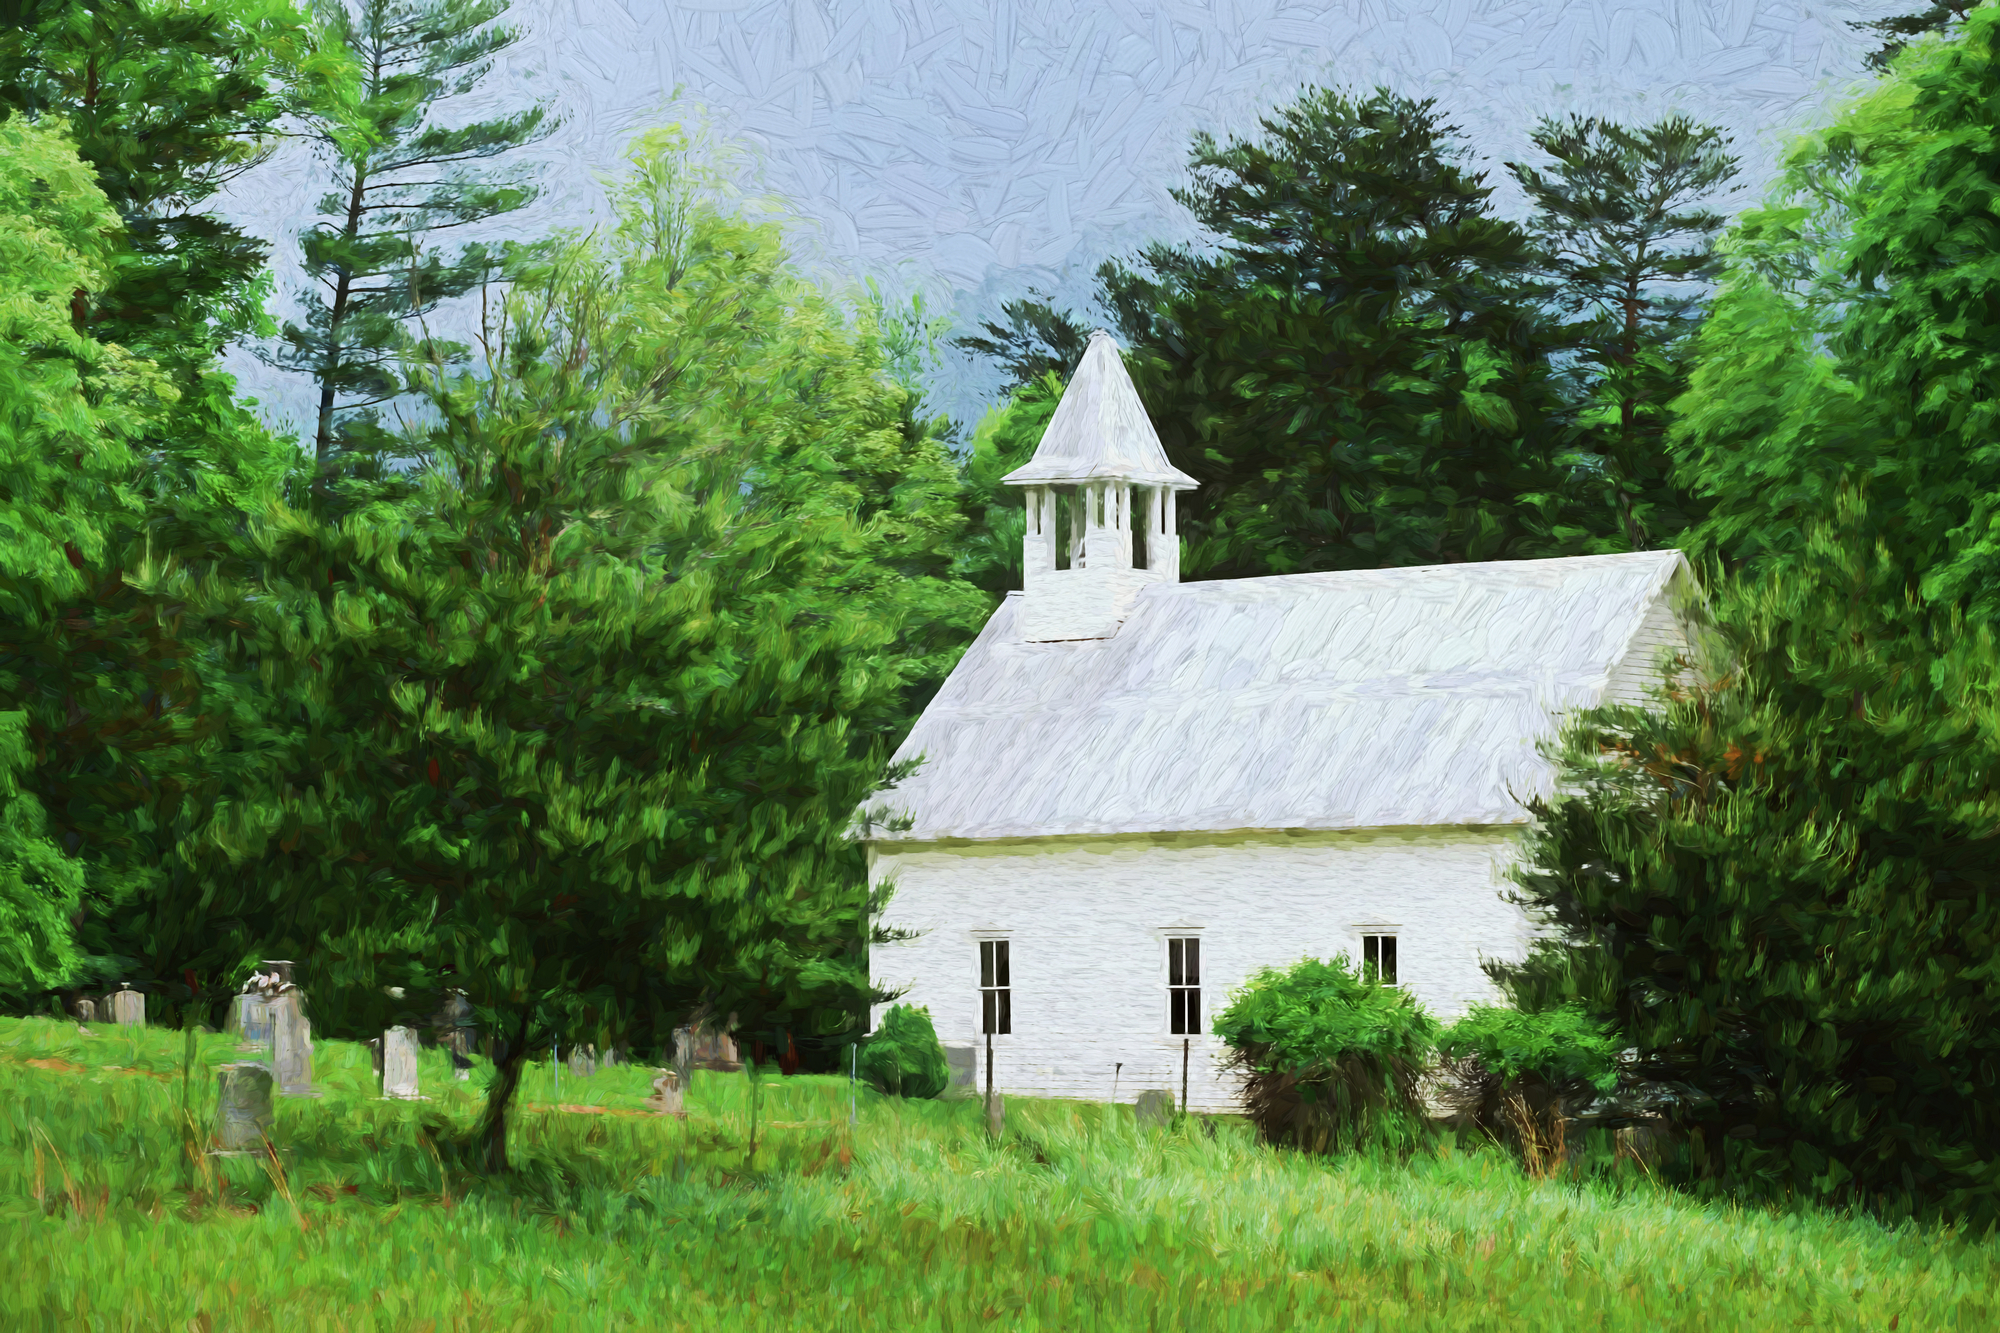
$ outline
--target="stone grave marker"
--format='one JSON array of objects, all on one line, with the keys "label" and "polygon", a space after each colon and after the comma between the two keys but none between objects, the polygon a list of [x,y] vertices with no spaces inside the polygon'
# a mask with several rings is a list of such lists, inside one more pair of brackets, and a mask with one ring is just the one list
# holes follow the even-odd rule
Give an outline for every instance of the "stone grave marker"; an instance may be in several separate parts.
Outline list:
[{"label": "stone grave marker", "polygon": [[112,1015],[115,1022],[122,1026],[143,1026],[145,1022],[145,998],[143,993],[133,990],[128,983],[122,985],[120,990],[112,996]]},{"label": "stone grave marker", "polygon": [[271,1001],[272,1023],[272,1066],[281,1094],[288,1096],[313,1096],[318,1094],[312,1083],[310,1025],[304,1012],[302,993],[294,987],[282,991]]},{"label": "stone grave marker", "polygon": [[218,1137],[221,1153],[239,1153],[261,1151],[272,1125],[272,1073],[264,1065],[252,1063],[231,1063],[219,1067]]},{"label": "stone grave marker", "polygon": [[95,1021],[97,1017],[95,1002],[89,998],[82,998],[75,1002],[75,1016],[80,1024],[87,1025]]},{"label": "stone grave marker", "polygon": [[1165,1127],[1171,1120],[1174,1108],[1173,1093],[1157,1090],[1140,1093],[1135,1106],[1135,1115],[1138,1123],[1143,1127]]},{"label": "stone grave marker", "polygon": [[976,1095],[977,1049],[968,1045],[948,1045],[944,1048],[947,1059],[949,1078],[943,1097],[951,1099],[969,1098]]},{"label": "stone grave marker", "polygon": [[685,1088],[678,1072],[663,1070],[653,1082],[653,1092],[646,1102],[647,1108],[656,1113],[685,1117],[684,1100]]},{"label": "stone grave marker", "polygon": [[416,1033],[403,1025],[387,1029],[382,1039],[382,1085],[384,1098],[423,1100],[419,1090],[418,1042]]},{"label": "stone grave marker", "polygon": [[572,1047],[567,1058],[568,1071],[573,1077],[581,1078],[590,1076],[596,1072],[595,1046]]}]

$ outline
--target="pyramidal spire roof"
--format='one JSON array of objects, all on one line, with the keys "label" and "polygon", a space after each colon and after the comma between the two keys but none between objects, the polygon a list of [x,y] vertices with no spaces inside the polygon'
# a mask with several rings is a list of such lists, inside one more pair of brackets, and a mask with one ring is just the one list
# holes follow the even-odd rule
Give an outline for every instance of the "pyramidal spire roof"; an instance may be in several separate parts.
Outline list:
[{"label": "pyramidal spire roof", "polygon": [[1143,485],[1167,486],[1177,490],[1195,489],[1197,481],[1171,464],[1124,366],[1117,343],[1107,331],[1093,332],[1076,372],[1064,392],[1031,461],[1002,479],[1012,485],[1069,484],[1098,479],[1116,479]]}]

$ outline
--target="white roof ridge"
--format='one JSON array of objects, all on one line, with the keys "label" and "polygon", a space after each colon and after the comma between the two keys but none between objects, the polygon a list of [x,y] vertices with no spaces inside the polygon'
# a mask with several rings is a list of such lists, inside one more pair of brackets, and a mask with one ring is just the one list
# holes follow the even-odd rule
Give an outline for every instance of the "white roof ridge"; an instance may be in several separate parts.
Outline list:
[{"label": "white roof ridge", "polygon": [[1171,464],[1123,363],[1119,347],[1108,331],[1098,330],[1093,333],[1030,462],[1001,479],[1009,485],[1068,484],[1103,479],[1188,490],[1198,485],[1195,479]]}]

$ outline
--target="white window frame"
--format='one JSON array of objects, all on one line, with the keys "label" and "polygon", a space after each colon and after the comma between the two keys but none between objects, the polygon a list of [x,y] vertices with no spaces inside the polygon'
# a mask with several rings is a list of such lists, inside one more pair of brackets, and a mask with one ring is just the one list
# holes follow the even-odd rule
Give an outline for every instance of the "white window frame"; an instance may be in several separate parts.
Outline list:
[{"label": "white window frame", "polygon": [[[1011,932],[998,930],[981,930],[972,932],[974,946],[972,960],[973,981],[977,997],[973,1025],[975,1038],[982,1043],[987,1038],[987,996],[990,991],[1005,995],[1005,1030],[993,1031],[992,1036],[996,1043],[1012,1036],[1012,1001],[1015,988],[1012,983],[1012,944],[1014,937]],[[1006,985],[989,985],[986,973],[989,946],[1001,946],[993,951],[997,956],[1004,948],[1004,961],[1000,965]]]},{"label": "white window frame", "polygon": [[[1201,930],[1171,929],[1162,930],[1162,982],[1166,995],[1166,1032],[1169,1037],[1198,1038],[1206,1035],[1205,1021],[1206,1011],[1201,995],[1203,984],[1200,978],[1204,963]],[[1174,953],[1176,944],[1195,946],[1195,980],[1190,984],[1184,981],[1178,984],[1174,981]],[[1174,1031],[1175,1001],[1177,992],[1192,992],[1194,1013],[1192,1024],[1188,1025],[1185,1009],[1182,1014],[1184,1031]]]},{"label": "white window frame", "polygon": [[[1381,983],[1387,986],[1404,989],[1401,938],[1405,932],[1401,925],[1388,923],[1364,923],[1353,926],[1356,936],[1356,950],[1353,955],[1358,970],[1366,977],[1369,963],[1369,941],[1385,937],[1395,942],[1392,949],[1392,977]],[[1378,944],[1376,967],[1380,971]]]}]

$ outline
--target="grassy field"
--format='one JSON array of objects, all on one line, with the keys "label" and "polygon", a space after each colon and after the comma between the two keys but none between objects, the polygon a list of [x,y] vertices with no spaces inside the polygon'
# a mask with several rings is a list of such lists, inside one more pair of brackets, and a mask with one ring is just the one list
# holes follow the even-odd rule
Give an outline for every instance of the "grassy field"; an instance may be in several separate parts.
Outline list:
[{"label": "grassy field", "polygon": [[203,1126],[214,1112],[214,1065],[239,1058],[229,1037],[202,1037],[195,1079],[182,1080],[183,1036],[160,1028],[130,1033],[33,1019],[0,1021],[0,1227],[10,1281],[0,1284],[0,1329],[288,1330],[853,1329],[1636,1329],[1992,1329],[2000,1326],[2000,1243],[1818,1214],[1793,1215],[1696,1205],[1629,1177],[1579,1185],[1529,1181],[1500,1153],[1447,1148],[1405,1164],[1315,1161],[1259,1148],[1236,1120],[1142,1131],[1127,1108],[1010,1099],[1006,1140],[989,1143],[977,1104],[899,1103],[862,1091],[853,1127],[843,1078],[763,1079],[755,1160],[748,1159],[751,1087],[743,1075],[696,1074],[685,1122],[640,1114],[650,1071],[624,1068],[562,1082],[559,1110],[547,1065],[531,1072],[515,1134],[518,1177],[484,1182],[455,1167],[449,1137],[476,1114],[479,1082],[454,1083],[441,1053],[425,1053],[425,1104],[378,1101],[364,1046],[327,1042],[315,1049],[324,1097],[279,1100],[276,1161],[191,1154],[183,1104]]}]

